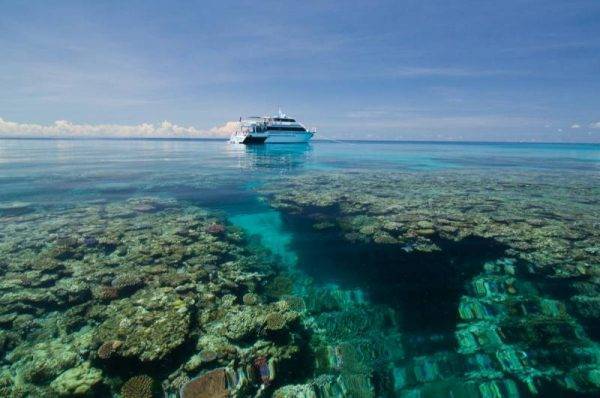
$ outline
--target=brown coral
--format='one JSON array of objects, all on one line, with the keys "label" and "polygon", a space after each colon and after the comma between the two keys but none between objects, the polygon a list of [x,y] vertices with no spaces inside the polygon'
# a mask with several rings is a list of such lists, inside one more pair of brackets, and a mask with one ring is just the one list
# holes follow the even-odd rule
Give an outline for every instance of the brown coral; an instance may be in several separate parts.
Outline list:
[{"label": "brown coral", "polygon": [[132,273],[126,273],[116,277],[116,278],[112,280],[111,285],[112,287],[117,289],[120,292],[132,292],[136,290],[144,285],[144,281],[137,275]]},{"label": "brown coral", "polygon": [[108,301],[116,299],[119,297],[118,290],[117,288],[110,286],[101,286],[95,289],[94,288],[93,295],[98,299],[104,301]]},{"label": "brown coral", "polygon": [[227,386],[227,376],[224,368],[219,368],[204,374],[192,380],[184,385],[180,390],[180,398],[226,398],[230,396],[228,387]]},{"label": "brown coral", "polygon": [[139,375],[131,378],[124,383],[121,389],[121,394],[123,398],[152,398],[153,394],[153,385],[154,381],[150,376],[144,375]]},{"label": "brown coral", "polygon": [[265,327],[267,330],[276,331],[283,329],[286,325],[286,321],[283,315],[279,313],[275,312],[268,314],[265,319]]},{"label": "brown coral", "polygon": [[210,234],[214,235],[218,235],[224,233],[226,229],[222,224],[216,223],[214,223],[206,227],[205,231]]},{"label": "brown coral", "polygon": [[107,359],[111,358],[118,348],[122,346],[122,342],[118,340],[114,340],[105,342],[98,348],[97,353],[99,358],[103,359]]}]

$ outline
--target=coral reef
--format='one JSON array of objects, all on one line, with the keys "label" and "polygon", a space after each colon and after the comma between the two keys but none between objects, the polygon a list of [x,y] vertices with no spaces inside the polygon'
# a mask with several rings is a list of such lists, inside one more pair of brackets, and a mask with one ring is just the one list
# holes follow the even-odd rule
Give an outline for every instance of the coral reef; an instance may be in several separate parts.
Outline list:
[{"label": "coral reef", "polygon": [[116,299],[119,297],[119,292],[117,288],[110,286],[100,286],[93,290],[93,296],[98,299],[104,301],[108,301]]},{"label": "coral reef", "polygon": [[123,398],[152,398],[153,394],[153,384],[154,382],[152,378],[146,375],[139,375],[129,378],[123,385],[121,389],[121,394]]},{"label": "coral reef", "polygon": [[[159,382],[166,393],[176,395],[185,384],[190,388],[217,366],[226,367],[227,390],[233,396],[249,396],[268,389],[275,379],[277,366],[288,366],[300,353],[298,313],[260,292],[281,272],[271,260],[251,250],[238,230],[225,228],[225,223],[202,209],[154,198],[144,198],[52,209],[30,219],[23,218],[0,224],[0,235],[13,237],[0,243],[0,258],[11,260],[2,264],[0,288],[0,345],[3,361],[0,365],[0,395],[10,397],[33,396],[100,396],[147,397],[153,396],[151,377]],[[268,358],[269,378],[262,379],[254,361],[259,357]],[[142,366],[149,376],[136,376],[123,383],[123,377],[135,375]],[[165,369],[171,373],[165,378]]]},{"label": "coral reef", "polygon": [[122,345],[124,342],[117,340],[113,340],[111,341],[107,341],[101,344],[97,350],[97,354],[100,359],[108,359],[112,357]]},{"label": "coral reef", "polygon": [[229,396],[229,391],[226,370],[223,368],[219,368],[208,372],[191,380],[182,386],[180,392],[180,398],[225,398]]},{"label": "coral reef", "polygon": [[140,277],[140,276],[133,273],[124,273],[126,274],[119,275],[111,281],[111,286],[119,292],[131,292],[136,290],[140,288],[144,285],[144,281]]},{"label": "coral reef", "polygon": [[214,223],[210,225],[205,229],[207,233],[215,235],[218,235],[224,233],[226,230],[224,225],[218,223]]},{"label": "coral reef", "polygon": [[[481,273],[468,281],[457,308],[460,319],[453,334],[459,349],[455,351],[432,349],[453,338],[447,334],[397,337],[399,352],[387,358],[383,353],[390,343],[376,344],[394,335],[374,337],[385,330],[385,324],[369,314],[373,305],[357,302],[349,308],[331,301],[330,297],[352,297],[350,291],[304,292],[303,297],[308,313],[303,320],[314,333],[311,343],[316,353],[316,370],[328,377],[327,387],[315,382],[279,388],[274,396],[373,396],[384,391],[402,396],[516,397],[524,393],[544,396],[557,387],[564,394],[592,394],[598,390],[592,369],[597,369],[599,345],[589,336],[598,336],[598,329],[591,320],[598,315],[598,276],[600,272],[599,231],[597,227],[599,185],[575,175],[511,174],[489,174],[462,170],[431,173],[308,173],[286,180],[276,179],[260,189],[272,205],[294,217],[312,221],[314,230],[338,231],[349,244],[394,246],[414,256],[444,250],[450,243],[478,239],[482,242],[493,241],[507,257],[479,265]],[[427,355],[404,357],[402,347],[407,341],[412,352],[424,346]],[[376,383],[370,387],[358,375],[375,374]],[[363,334],[373,340],[367,346],[360,339]],[[403,331],[400,324],[391,330]],[[353,378],[340,378],[349,372]]]},{"label": "coral reef", "polygon": [[[535,266],[538,272],[552,273],[557,277],[582,276],[595,275],[600,254],[598,230],[595,225],[598,190],[591,182],[563,175],[536,176],[520,175],[491,175],[472,172],[441,172],[428,174],[391,173],[374,175],[370,173],[347,175],[333,173],[301,176],[284,181],[278,180],[262,192],[272,198],[271,203],[276,207],[329,222],[342,228],[350,239],[373,241],[377,235],[388,237],[383,241],[404,245],[408,248],[423,251],[438,250],[434,241],[437,236],[458,241],[469,235],[493,238],[506,245],[521,259]],[[316,209],[323,209],[318,214],[314,214]]]},{"label": "coral reef", "polygon": [[[355,259],[365,270],[355,283],[319,283],[301,269],[322,263],[280,267],[277,258],[222,216],[187,202],[151,197],[123,199],[122,187],[108,184],[97,188],[102,192],[120,192],[117,198],[57,206],[9,202],[0,207],[0,395],[8,397],[62,396],[183,397],[312,397],[445,396],[500,398],[528,395],[549,396],[554,390],[564,395],[595,395],[600,391],[598,329],[600,278],[600,233],[598,227],[598,179],[585,181],[572,175],[492,175],[465,170],[430,173],[357,173],[345,174],[313,172],[276,179],[258,189],[291,227],[298,216],[320,236],[340,236],[339,245],[366,246],[376,256],[386,251],[407,280],[414,276],[405,261],[446,256],[448,247],[471,239],[485,249],[484,242],[493,242],[494,256],[456,269],[458,284],[450,272],[435,267],[437,263],[418,264],[445,278],[443,285],[457,284],[456,298],[447,305],[452,311],[444,328],[424,331],[411,324],[410,292],[419,293],[423,287],[417,283],[385,287],[386,275],[379,279],[381,286],[359,278],[376,273],[368,256]],[[409,300],[409,304],[386,301],[388,294]],[[342,259],[343,272],[352,273],[348,259]],[[444,316],[436,306],[433,315]]]},{"label": "coral reef", "polygon": [[102,381],[102,372],[98,369],[92,368],[90,362],[84,362],[73,369],[72,367],[61,374],[50,383],[50,387],[60,396],[72,397],[73,396],[89,396],[93,394],[93,388]]},{"label": "coral reef", "polygon": [[[108,341],[115,352],[110,356],[134,357],[142,361],[153,361],[162,359],[175,349],[183,344],[189,333],[191,316],[190,309],[193,302],[190,298],[180,298],[172,288],[157,288],[150,290],[142,290],[132,296],[131,301],[113,301],[105,308],[103,316],[107,318],[97,328],[93,339],[104,346]],[[121,342],[117,348],[114,343],[115,339]]]}]

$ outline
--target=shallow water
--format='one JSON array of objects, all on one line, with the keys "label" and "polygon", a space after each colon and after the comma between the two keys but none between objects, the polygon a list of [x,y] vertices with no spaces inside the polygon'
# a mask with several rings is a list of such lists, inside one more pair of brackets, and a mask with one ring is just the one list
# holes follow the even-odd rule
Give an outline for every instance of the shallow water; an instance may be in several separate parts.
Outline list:
[{"label": "shallow water", "polygon": [[155,395],[178,396],[191,381],[202,384],[210,370],[227,373],[224,388],[236,396],[319,397],[434,397],[595,396],[600,390],[599,316],[600,312],[600,145],[538,144],[315,142],[309,145],[236,146],[218,141],[171,140],[0,140],[0,177],[1,355],[0,393],[4,396],[127,396],[129,389],[141,389],[140,373]]}]

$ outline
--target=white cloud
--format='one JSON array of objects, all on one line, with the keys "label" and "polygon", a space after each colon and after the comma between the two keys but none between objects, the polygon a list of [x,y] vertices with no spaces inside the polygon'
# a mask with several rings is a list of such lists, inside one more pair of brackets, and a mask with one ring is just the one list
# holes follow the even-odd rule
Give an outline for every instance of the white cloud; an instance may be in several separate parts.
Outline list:
[{"label": "white cloud", "polygon": [[597,122],[590,124],[590,128],[599,129],[600,129],[600,121],[598,122]]},{"label": "white cloud", "polygon": [[52,124],[46,125],[11,122],[0,118],[0,136],[9,137],[109,137],[113,138],[126,137],[155,138],[226,138],[237,128],[238,122],[228,122],[224,125],[205,130],[189,127],[184,127],[165,121],[158,125],[147,123],[135,125],[100,124],[95,125],[89,124],[77,124],[63,120],[56,121]]},{"label": "white cloud", "polygon": [[578,124],[574,124],[570,127],[573,129],[579,129],[581,126]]}]

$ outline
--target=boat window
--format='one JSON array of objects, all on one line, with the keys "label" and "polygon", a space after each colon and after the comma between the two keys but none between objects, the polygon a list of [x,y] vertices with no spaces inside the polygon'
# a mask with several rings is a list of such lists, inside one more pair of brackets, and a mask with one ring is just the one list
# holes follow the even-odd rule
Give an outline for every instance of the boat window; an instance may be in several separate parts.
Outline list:
[{"label": "boat window", "polygon": [[270,126],[269,125],[268,130],[274,130],[293,131],[306,131],[306,129],[302,127],[289,126]]}]

